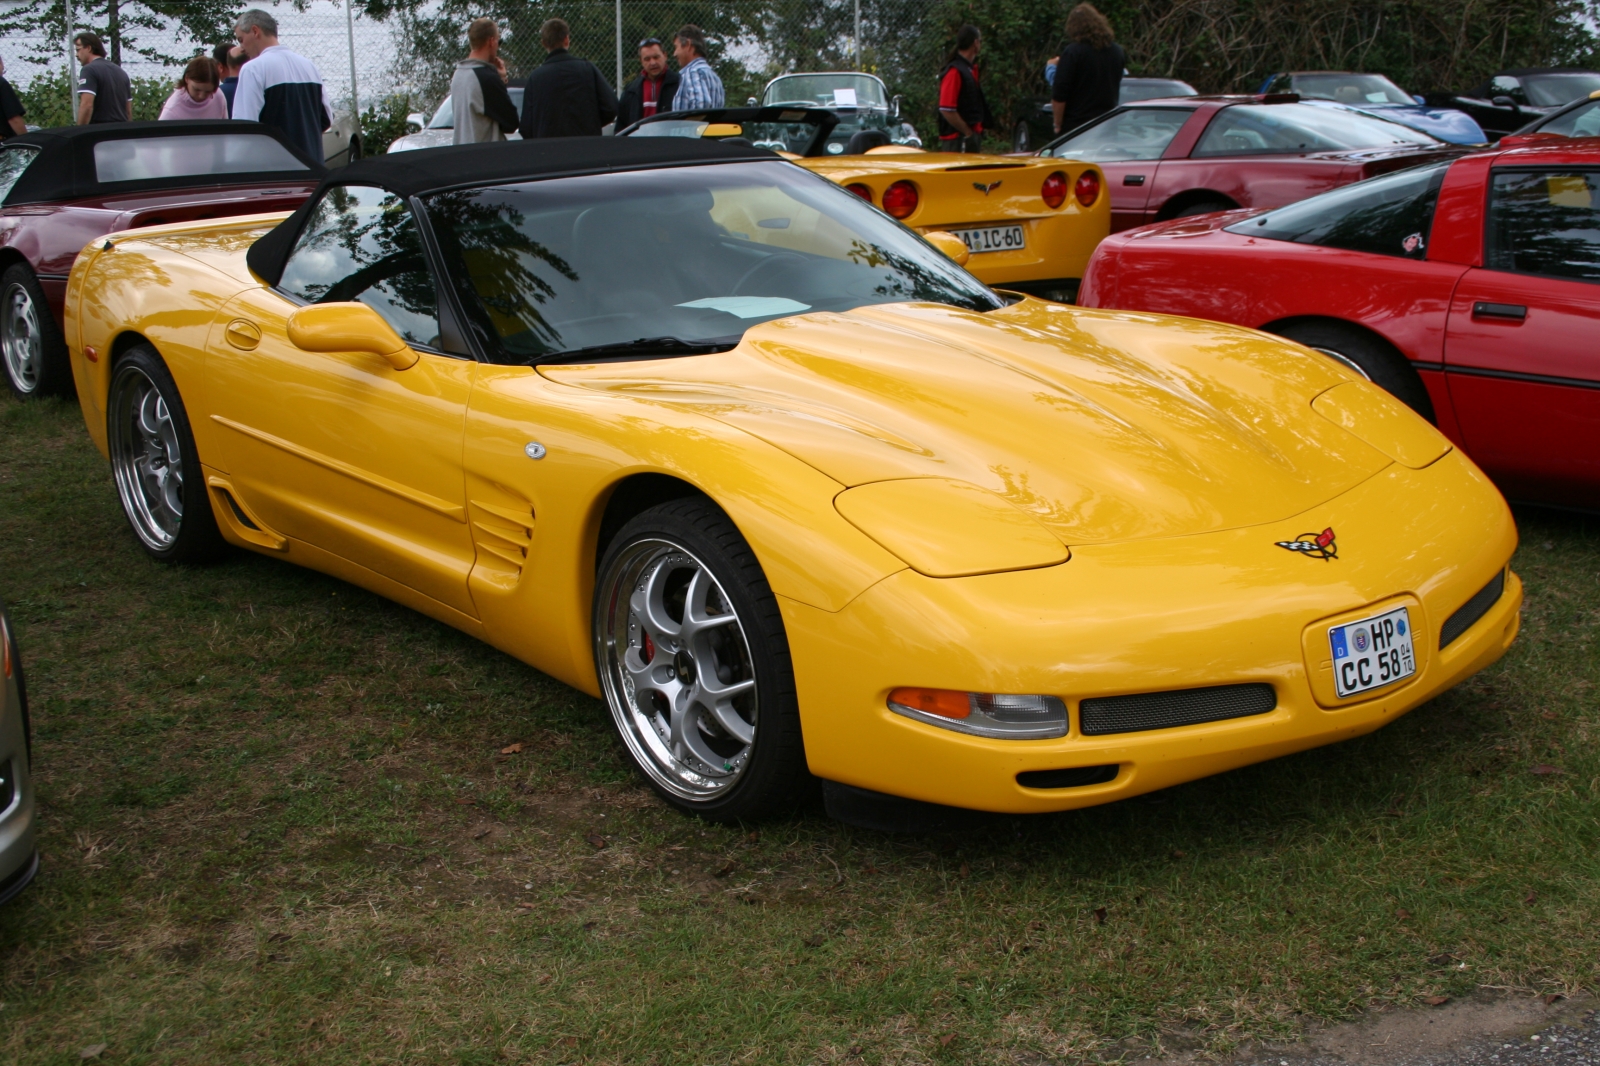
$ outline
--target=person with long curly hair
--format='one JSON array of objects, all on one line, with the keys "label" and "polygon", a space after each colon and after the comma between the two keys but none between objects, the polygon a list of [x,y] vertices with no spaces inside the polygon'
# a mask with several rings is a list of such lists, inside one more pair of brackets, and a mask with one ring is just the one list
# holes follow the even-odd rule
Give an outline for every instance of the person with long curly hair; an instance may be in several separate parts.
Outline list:
[{"label": "person with long curly hair", "polygon": [[1054,127],[1057,134],[1076,128],[1109,111],[1117,105],[1121,79],[1126,63],[1126,52],[1116,43],[1110,23],[1091,3],[1083,2],[1074,7],[1066,19],[1065,33],[1052,84],[1052,104]]}]

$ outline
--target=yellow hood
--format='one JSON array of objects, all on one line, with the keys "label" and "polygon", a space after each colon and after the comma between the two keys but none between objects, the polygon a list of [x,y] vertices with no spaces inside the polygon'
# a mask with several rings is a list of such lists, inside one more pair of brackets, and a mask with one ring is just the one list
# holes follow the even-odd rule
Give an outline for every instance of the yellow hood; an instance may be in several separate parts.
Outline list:
[{"label": "yellow hood", "polygon": [[846,486],[911,477],[947,478],[986,488],[1033,516],[1068,545],[1200,533],[1283,520],[1338,495],[1389,464],[1390,458],[1312,410],[1312,399],[1351,376],[1300,348],[1234,327],[1144,314],[1092,311],[1031,301],[985,315],[929,304],[898,304],[792,317],[753,327],[729,353],[680,359],[542,368],[553,381],[697,410],[781,448]]}]

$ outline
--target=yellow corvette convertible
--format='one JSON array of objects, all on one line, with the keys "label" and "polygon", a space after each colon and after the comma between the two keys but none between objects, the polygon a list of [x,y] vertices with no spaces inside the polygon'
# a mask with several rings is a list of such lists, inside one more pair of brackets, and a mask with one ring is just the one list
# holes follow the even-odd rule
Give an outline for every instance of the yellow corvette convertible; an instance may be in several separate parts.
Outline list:
[{"label": "yellow corvette convertible", "polygon": [[985,283],[1053,300],[1072,301],[1093,250],[1110,232],[1111,194],[1097,165],[1052,158],[947,154],[892,144],[885,131],[863,127],[844,139],[839,132],[840,116],[835,110],[787,106],[673,112],[648,118],[622,132],[629,137],[675,136],[737,141],[780,151],[799,165],[827,177],[921,233],[945,230],[961,238],[968,248],[967,269]]},{"label": "yellow corvette convertible", "polygon": [[360,161],[333,174],[296,214],[145,228],[97,240],[81,254],[67,288],[66,333],[89,434],[106,455],[132,531],[156,560],[200,560],[231,544],[334,574],[462,629],[605,702],[629,757],[666,801],[713,819],[754,819],[794,801],[810,783],[990,811],[1046,811],[1102,803],[1374,730],[1498,658],[1516,633],[1521,584],[1508,568],[1516,534],[1505,503],[1484,476],[1430,426],[1334,360],[1274,337],[1219,324],[1064,306],[992,292],[924,240],[838,186],[756,148],[683,139],[598,139],[447,148]]}]

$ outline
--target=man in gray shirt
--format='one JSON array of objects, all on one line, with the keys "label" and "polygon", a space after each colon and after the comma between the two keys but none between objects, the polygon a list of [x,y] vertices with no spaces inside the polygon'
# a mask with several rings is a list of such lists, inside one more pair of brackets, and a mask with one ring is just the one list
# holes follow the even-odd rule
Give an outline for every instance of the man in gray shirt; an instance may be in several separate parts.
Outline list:
[{"label": "man in gray shirt", "polygon": [[81,64],[77,90],[78,97],[77,124],[125,122],[131,119],[131,83],[127,74],[118,66],[108,61],[102,39],[94,32],[82,32],[75,36],[74,41],[78,60]]},{"label": "man in gray shirt", "polygon": [[457,64],[451,84],[451,97],[454,120],[453,143],[461,144],[503,141],[518,128],[519,116],[506,87],[506,67],[498,52],[500,37],[498,27],[493,18],[474,18],[468,29],[469,56]]}]

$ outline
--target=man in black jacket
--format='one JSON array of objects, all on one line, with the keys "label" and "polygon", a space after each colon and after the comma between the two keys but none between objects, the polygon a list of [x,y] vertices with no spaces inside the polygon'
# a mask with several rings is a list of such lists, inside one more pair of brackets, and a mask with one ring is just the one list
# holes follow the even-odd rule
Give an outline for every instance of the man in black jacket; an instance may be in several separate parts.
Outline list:
[{"label": "man in black jacket", "polygon": [[544,63],[527,78],[519,132],[525,138],[577,136],[598,136],[604,126],[617,116],[617,102],[613,89],[593,64],[570,54],[570,28],[564,20],[553,17],[541,26],[541,42],[549,53]]},{"label": "man in black jacket", "polygon": [[1121,46],[1116,44],[1110,23],[1091,3],[1078,3],[1070,13],[1065,26],[1066,39],[1061,48],[1052,85],[1052,104],[1054,128],[1057,135],[1087,123],[1117,106],[1122,75],[1127,58]]},{"label": "man in black jacket", "polygon": [[958,32],[955,51],[940,75],[938,125],[941,151],[976,153],[982,151],[982,133],[993,126],[993,117],[986,102],[974,65],[981,43],[980,33],[975,26],[965,25]]},{"label": "man in black jacket", "polygon": [[653,36],[640,42],[639,52],[641,74],[625,86],[619,100],[616,130],[621,130],[644,118],[671,111],[673,107],[673,99],[680,80],[678,73],[668,69],[667,57],[662,42]]}]

